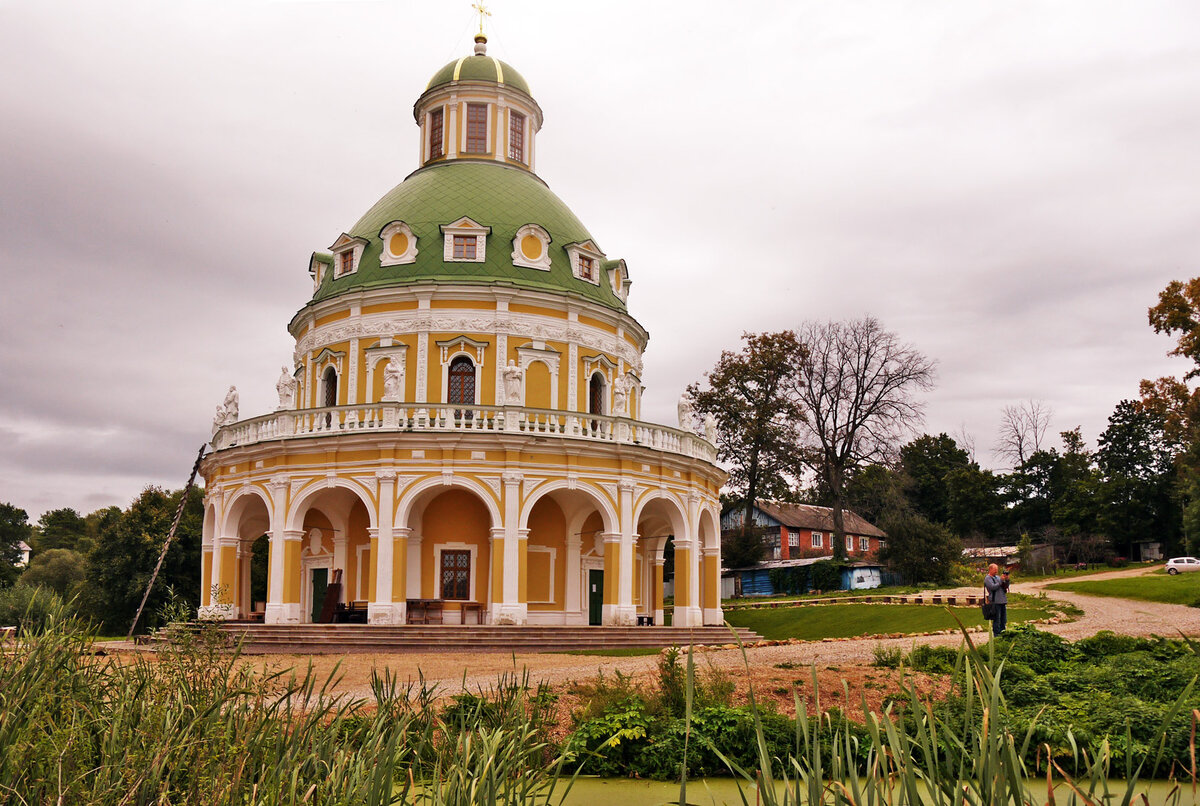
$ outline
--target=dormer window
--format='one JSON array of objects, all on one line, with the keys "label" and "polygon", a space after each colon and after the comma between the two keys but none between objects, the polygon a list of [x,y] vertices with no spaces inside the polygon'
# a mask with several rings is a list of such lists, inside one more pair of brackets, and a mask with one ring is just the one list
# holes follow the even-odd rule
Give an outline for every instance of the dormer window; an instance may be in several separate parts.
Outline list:
[{"label": "dormer window", "polygon": [[332,257],[328,254],[318,253],[314,252],[310,260],[309,272],[314,281],[314,293],[319,288],[325,277],[331,265]]},{"label": "dormer window", "polygon": [[486,255],[486,239],[490,232],[490,228],[479,224],[468,217],[464,217],[448,225],[444,225],[440,228],[444,236],[444,250],[443,259],[447,262],[484,262]]},{"label": "dormer window", "polygon": [[432,160],[441,158],[444,154],[443,140],[444,134],[444,110],[440,107],[430,112],[428,129],[429,135],[429,155],[428,159]]},{"label": "dormer window", "polygon": [[382,228],[379,235],[383,247],[380,258],[380,266],[388,266],[410,264],[414,262],[418,253],[416,237],[409,226],[403,221],[393,221]]},{"label": "dormer window", "polygon": [[517,112],[509,110],[509,160],[525,163],[525,146],[524,142],[525,116]]},{"label": "dormer window", "polygon": [[548,233],[540,226],[533,224],[527,224],[519,229],[514,237],[512,259],[515,266],[537,269],[547,271],[551,269],[549,250],[551,239]]},{"label": "dormer window", "polygon": [[330,248],[333,255],[334,278],[339,278],[357,271],[367,241],[360,237],[354,237],[343,233]]},{"label": "dormer window", "polygon": [[472,154],[483,154],[487,152],[487,128],[488,108],[487,104],[468,103],[467,108],[466,147],[464,152]]},{"label": "dormer window", "polygon": [[604,259],[604,255],[591,240],[580,243],[568,244],[566,247],[571,263],[573,275],[577,278],[595,285],[599,285],[599,279],[601,263]]}]

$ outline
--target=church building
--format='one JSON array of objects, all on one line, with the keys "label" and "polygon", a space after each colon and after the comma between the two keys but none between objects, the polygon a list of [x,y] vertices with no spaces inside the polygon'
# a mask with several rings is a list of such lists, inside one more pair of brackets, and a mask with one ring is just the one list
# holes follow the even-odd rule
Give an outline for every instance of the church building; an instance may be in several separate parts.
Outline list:
[{"label": "church building", "polygon": [[296,347],[276,383],[281,403],[273,412],[241,419],[233,388],[216,417],[210,452],[201,464],[207,490],[203,526],[202,613],[235,619],[252,616],[251,569],[255,546],[269,553],[264,622],[294,625],[318,620],[329,583],[344,607],[363,612],[371,624],[403,624],[435,604],[445,623],[607,625],[664,624],[664,561],[674,559],[674,626],[721,625],[719,490],[727,475],[715,465],[714,437],[681,401],[677,428],[642,420],[642,360],[649,332],[629,314],[630,269],[610,254],[535,172],[543,113],[521,73],[487,54],[486,37],[479,35],[473,52],[436,70],[412,109],[421,137],[416,169],[308,262],[314,293],[287,325]]}]

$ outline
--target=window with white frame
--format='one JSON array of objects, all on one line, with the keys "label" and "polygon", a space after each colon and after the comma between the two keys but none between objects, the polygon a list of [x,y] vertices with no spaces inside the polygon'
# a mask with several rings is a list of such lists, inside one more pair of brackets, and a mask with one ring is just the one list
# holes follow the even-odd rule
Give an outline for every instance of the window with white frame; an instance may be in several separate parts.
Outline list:
[{"label": "window with white frame", "polygon": [[487,135],[488,105],[481,103],[467,103],[467,112],[466,143],[465,153],[472,154],[483,154],[487,152]]},{"label": "window with white frame", "polygon": [[525,115],[509,110],[509,159],[523,163],[525,162]]},{"label": "window with white frame", "polygon": [[357,271],[362,254],[367,242],[364,238],[351,236],[343,233],[330,248],[332,255],[334,278],[341,277]]},{"label": "window with white frame", "polygon": [[447,262],[484,262],[486,255],[486,240],[491,228],[479,224],[468,217],[464,217],[449,225],[444,225],[440,228],[444,236],[444,250],[443,259]]},{"label": "window with white frame", "polygon": [[603,255],[591,240],[580,243],[569,244],[565,247],[568,253],[572,268],[573,275],[577,278],[595,285],[599,285],[601,262],[605,259]]},{"label": "window with white frame", "polygon": [[798,532],[794,531],[790,531],[788,537],[789,548],[799,548],[799,536]]},{"label": "window with white frame", "polygon": [[443,108],[439,107],[430,112],[428,129],[429,135],[429,160],[441,158],[444,154],[443,138],[444,134],[444,113]]},{"label": "window with white frame", "polygon": [[870,551],[870,541],[869,537],[864,536],[860,536],[859,541],[859,545],[860,551],[865,552]]},{"label": "window with white frame", "polygon": [[526,224],[519,229],[514,237],[512,259],[515,266],[537,269],[547,271],[551,269],[549,250],[551,239],[547,231],[536,224]]},{"label": "window with white frame", "polygon": [[813,531],[811,534],[811,546],[814,548],[823,548],[823,532]]},{"label": "window with white frame", "polygon": [[853,536],[847,535],[845,539],[847,553],[854,550],[854,541]]}]

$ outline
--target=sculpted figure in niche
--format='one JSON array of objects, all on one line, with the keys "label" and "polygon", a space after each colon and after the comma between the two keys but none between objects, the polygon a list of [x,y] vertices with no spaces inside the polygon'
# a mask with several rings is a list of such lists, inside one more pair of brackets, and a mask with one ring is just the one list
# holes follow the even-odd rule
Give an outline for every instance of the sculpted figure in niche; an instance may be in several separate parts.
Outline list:
[{"label": "sculpted figure in niche", "polygon": [[631,382],[627,375],[619,376],[614,384],[613,389],[613,414],[617,416],[628,416],[629,412],[629,391]]},{"label": "sculpted figure in niche", "polygon": [[695,415],[693,405],[685,393],[680,396],[677,409],[679,424],[679,428],[686,431],[694,431],[694,419]]},{"label": "sculpted figure in niche", "polygon": [[522,405],[522,393],[524,370],[516,365],[514,361],[510,359],[507,366],[503,368],[504,398],[504,405]]},{"label": "sculpted figure in niche", "polygon": [[278,411],[295,409],[295,400],[298,383],[294,376],[290,373],[285,365],[281,367],[281,375],[277,382],[276,387],[279,398],[279,402]]},{"label": "sculpted figure in niche", "polygon": [[405,372],[403,364],[395,357],[391,357],[384,370],[383,397],[383,402],[400,402],[404,383]]},{"label": "sculpted figure in niche", "polygon": [[707,441],[715,445],[717,440],[717,420],[713,414],[709,413],[703,417],[704,429],[704,436]]}]

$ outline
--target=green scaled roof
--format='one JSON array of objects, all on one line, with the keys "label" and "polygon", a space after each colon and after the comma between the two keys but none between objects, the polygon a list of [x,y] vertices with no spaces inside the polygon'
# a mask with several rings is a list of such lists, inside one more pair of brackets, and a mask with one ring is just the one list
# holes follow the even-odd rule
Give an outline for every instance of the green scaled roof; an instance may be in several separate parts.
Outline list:
[{"label": "green scaled roof", "polygon": [[[354,290],[435,282],[499,285],[556,293],[569,293],[621,311],[627,307],[614,293],[605,270],[598,286],[574,277],[564,245],[594,239],[564,203],[534,173],[488,161],[457,160],[419,169],[375,204],[347,233],[368,240],[356,272],[335,279],[328,271],[312,300],[319,301]],[[453,223],[466,216],[492,230],[486,239],[485,262],[448,262],[443,259],[443,234],[439,228]],[[550,271],[516,266],[512,262],[513,240],[518,229],[527,224],[537,224],[550,233]],[[404,221],[418,239],[415,263],[384,267],[379,264],[383,244],[378,234],[392,221]]]},{"label": "green scaled roof", "polygon": [[[426,91],[454,81],[476,81],[500,84],[519,90],[532,97],[527,81],[516,70],[506,63],[485,55],[471,55],[448,63],[434,74],[427,86]],[[455,76],[456,69],[458,73],[457,80]]]}]

